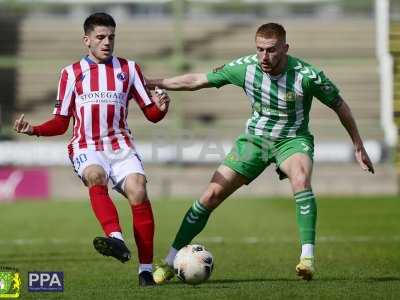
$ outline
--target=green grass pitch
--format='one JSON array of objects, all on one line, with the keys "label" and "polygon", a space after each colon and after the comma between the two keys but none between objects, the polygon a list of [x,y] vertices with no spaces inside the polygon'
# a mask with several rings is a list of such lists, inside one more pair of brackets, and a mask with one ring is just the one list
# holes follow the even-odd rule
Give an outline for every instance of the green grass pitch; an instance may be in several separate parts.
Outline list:
[{"label": "green grass pitch", "polygon": [[[19,268],[23,282],[21,299],[400,299],[400,199],[395,197],[349,198],[318,198],[318,221],[316,263],[317,272],[314,281],[304,282],[296,277],[294,270],[299,254],[299,247],[293,199],[229,199],[212,215],[207,227],[195,241],[203,244],[213,253],[215,260],[215,269],[209,281],[197,287],[188,286],[174,279],[171,283],[153,288],[141,289],[137,286],[136,250],[133,241],[129,206],[125,200],[118,200],[117,204],[126,239],[133,252],[133,260],[125,264],[97,254],[91,244],[93,238],[102,233],[91,211],[89,201],[69,202],[56,201],[36,203],[23,202],[0,205],[0,265]],[[192,202],[188,200],[166,200],[153,202],[156,221],[155,253],[157,261],[164,256],[184,213]],[[64,293],[29,293],[27,289],[27,271],[64,271]]]}]

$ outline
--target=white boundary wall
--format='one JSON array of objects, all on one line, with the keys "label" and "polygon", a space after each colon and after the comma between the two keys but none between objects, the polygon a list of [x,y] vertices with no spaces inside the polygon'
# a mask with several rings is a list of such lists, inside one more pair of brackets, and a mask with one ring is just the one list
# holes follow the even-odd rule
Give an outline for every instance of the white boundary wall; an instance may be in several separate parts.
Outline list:
[{"label": "white boundary wall", "polygon": [[[232,142],[226,141],[215,141],[209,140],[203,141],[197,140],[197,141],[174,143],[159,142],[149,143],[135,143],[138,151],[143,160],[147,164],[160,164],[171,163],[175,164],[188,163],[198,164],[217,163],[221,162],[232,146]],[[40,142],[0,142],[0,165],[19,165],[32,166],[36,165],[49,166],[62,166],[71,164],[67,154],[66,142],[54,142],[41,140]],[[354,161],[354,155],[352,143],[341,142],[315,144],[315,156],[314,158],[316,162],[350,162]],[[366,141],[365,146],[372,161],[376,163],[382,160],[384,154],[381,145],[375,141]],[[110,155],[116,158],[127,154],[123,152],[115,152]]]},{"label": "white boundary wall", "polygon": [[393,147],[396,145],[397,139],[396,126],[394,122],[394,110],[393,79],[393,59],[390,53],[389,45],[390,23],[390,10],[389,0],[375,0],[375,10],[376,14],[375,18],[376,28],[376,48],[377,58],[379,62],[380,82],[381,91],[380,96],[381,109],[380,113],[381,125],[384,132],[386,145]]}]

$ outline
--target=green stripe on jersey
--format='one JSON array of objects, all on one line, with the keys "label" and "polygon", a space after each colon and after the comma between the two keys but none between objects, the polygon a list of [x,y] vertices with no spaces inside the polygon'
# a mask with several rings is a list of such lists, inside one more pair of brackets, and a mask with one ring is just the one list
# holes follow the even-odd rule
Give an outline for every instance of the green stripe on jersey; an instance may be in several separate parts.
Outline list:
[{"label": "green stripe on jersey", "polygon": [[[261,109],[263,105],[262,100],[262,93],[263,75],[262,73],[256,65],[254,65],[254,71],[255,73],[253,78],[252,87],[252,99],[253,113],[253,117],[256,121],[260,119],[260,115]],[[254,125],[250,125],[250,128],[249,133],[254,134],[256,134],[255,129],[255,123]]]},{"label": "green stripe on jersey", "polygon": [[286,136],[288,136],[290,132],[290,129],[293,128],[296,121],[297,115],[297,109],[300,107],[296,107],[296,101],[292,101],[295,100],[290,98],[294,95],[295,95],[295,91],[294,87],[295,83],[295,71],[293,70],[289,70],[286,75],[286,87],[285,96],[288,114],[287,117],[287,121],[284,127],[282,128],[281,135]]},{"label": "green stripe on jersey", "polygon": [[[270,80],[271,84],[270,85],[269,94],[270,104],[268,108],[267,106],[267,113],[269,114],[269,118],[265,125],[264,130],[265,131],[269,133],[270,134],[267,135],[272,136],[273,133],[272,130],[276,124],[279,120],[279,113],[278,108],[279,110],[278,99],[278,81],[276,80]],[[264,75],[267,76],[269,75]]]}]

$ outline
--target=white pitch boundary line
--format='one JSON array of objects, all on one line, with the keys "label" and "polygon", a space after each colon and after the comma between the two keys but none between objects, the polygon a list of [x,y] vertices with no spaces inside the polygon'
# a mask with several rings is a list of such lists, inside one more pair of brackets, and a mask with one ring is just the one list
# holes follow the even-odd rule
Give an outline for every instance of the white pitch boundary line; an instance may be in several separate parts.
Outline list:
[{"label": "white pitch boundary line", "polygon": [[[214,236],[210,237],[205,237],[200,239],[196,239],[193,243],[213,243],[217,244],[226,243],[253,244],[265,244],[288,243],[298,242],[298,239],[282,238],[271,238],[249,237],[236,239],[230,238],[225,238],[221,236]],[[400,235],[394,235],[392,236],[386,236],[382,237],[372,236],[356,236],[348,237],[326,236],[317,237],[317,243],[357,243],[380,242],[400,242]],[[0,246],[9,245],[17,245],[17,246],[49,244],[57,245],[70,244],[91,245],[91,239],[86,239],[71,240],[67,239],[9,239],[11,240],[0,239]]]},{"label": "white pitch boundary line", "polygon": [[[400,235],[395,235],[393,236],[378,237],[376,236],[356,236],[348,237],[327,236],[323,236],[317,237],[316,243],[357,243],[380,242],[400,242]],[[207,237],[196,240],[199,242],[212,243],[222,243],[226,242],[246,244],[253,244],[264,243],[268,244],[281,243],[288,243],[297,242],[297,239],[285,238],[269,238],[249,237],[237,239],[232,239],[220,237]]]}]

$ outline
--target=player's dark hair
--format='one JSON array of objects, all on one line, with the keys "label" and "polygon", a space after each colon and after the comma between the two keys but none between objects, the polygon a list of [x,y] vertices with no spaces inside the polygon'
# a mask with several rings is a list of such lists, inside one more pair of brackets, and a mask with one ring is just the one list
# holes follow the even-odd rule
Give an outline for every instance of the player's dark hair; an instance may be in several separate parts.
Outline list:
[{"label": "player's dark hair", "polygon": [[258,36],[266,38],[275,38],[280,39],[284,41],[286,41],[286,32],[283,26],[277,23],[267,23],[262,25],[257,29],[255,37],[259,37]]},{"label": "player's dark hair", "polygon": [[116,27],[116,24],[112,16],[108,14],[101,12],[96,12],[87,17],[84,23],[83,27],[85,34],[87,34],[91,31],[93,31],[95,26],[97,26]]}]

